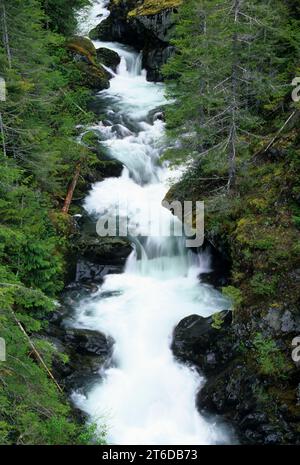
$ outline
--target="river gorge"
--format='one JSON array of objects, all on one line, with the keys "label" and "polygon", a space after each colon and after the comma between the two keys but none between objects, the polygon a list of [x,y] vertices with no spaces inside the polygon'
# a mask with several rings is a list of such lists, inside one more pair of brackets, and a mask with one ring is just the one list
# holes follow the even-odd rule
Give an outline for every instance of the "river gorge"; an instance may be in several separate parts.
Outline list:
[{"label": "river gorge", "polygon": [[[204,380],[197,370],[179,363],[175,359],[170,348],[173,330],[180,320],[189,315],[196,314],[206,317],[227,307],[229,302],[210,285],[199,283],[199,273],[210,271],[209,257],[207,253],[195,255],[186,246],[183,238],[156,236],[147,237],[140,236],[133,242],[134,249],[128,258],[123,273],[105,275],[104,282],[90,299],[85,297],[78,305],[68,324],[74,327],[100,331],[114,340],[112,359],[109,365],[101,370],[98,380],[84,394],[74,390],[72,397],[77,406],[89,415],[89,420],[107,428],[108,442],[114,444],[207,444],[226,443],[230,440],[227,432],[213,420],[200,415],[196,407],[196,394]],[[147,81],[140,54],[128,46],[113,42],[92,41],[96,48],[105,47],[118,53],[122,59],[116,71],[108,70],[113,75],[109,88],[97,94],[105,113],[103,120],[91,128],[98,136],[110,157],[121,162],[124,166],[121,176],[109,178],[94,185],[84,201],[85,211],[94,218],[101,218],[107,210],[111,211],[117,206],[129,216],[129,221],[141,226],[151,204],[163,222],[168,223],[178,221],[160,204],[168,190],[171,178],[177,175],[166,164],[158,162],[166,146],[164,122],[154,110],[167,103],[164,93],[164,84]],[[80,33],[84,34],[99,21],[99,14],[104,20],[109,14],[105,1],[96,1],[90,10],[81,16]]]}]

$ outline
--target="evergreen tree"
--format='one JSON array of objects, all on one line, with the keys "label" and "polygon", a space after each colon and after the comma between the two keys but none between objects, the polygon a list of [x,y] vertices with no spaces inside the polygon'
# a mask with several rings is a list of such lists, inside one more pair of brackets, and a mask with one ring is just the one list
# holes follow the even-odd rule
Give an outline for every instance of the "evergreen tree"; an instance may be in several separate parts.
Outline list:
[{"label": "evergreen tree", "polygon": [[170,106],[168,113],[168,122],[172,136],[179,137],[181,144],[174,149],[172,155],[180,159],[189,157],[207,167],[207,174],[217,170],[220,176],[227,177],[227,187],[233,185],[236,176],[237,152],[241,158],[246,155],[248,147],[252,140],[254,130],[258,132],[264,120],[264,113],[278,104],[288,91],[291,78],[291,65],[299,56],[299,46],[297,42],[297,29],[292,27],[288,7],[280,1],[235,0],[213,1],[187,0],[179,10],[174,42],[177,52],[165,67],[165,75],[168,81],[170,95],[176,99],[176,104]]},{"label": "evergreen tree", "polygon": [[[76,124],[90,122],[92,116],[85,110],[90,97],[90,91],[80,85],[80,73],[68,56],[64,46],[66,37],[57,32],[71,32],[75,24],[75,12],[73,8],[87,3],[82,1],[66,2],[43,2],[39,0],[16,1],[0,0],[0,75],[5,79],[7,90],[6,101],[0,101],[0,336],[6,340],[7,350],[7,362],[0,362],[0,444],[57,444],[90,443],[94,432],[76,424],[66,398],[49,375],[53,358],[61,356],[54,346],[41,338],[40,332],[46,324],[47,314],[54,310],[54,300],[63,286],[67,245],[66,231],[69,227],[68,217],[59,214],[67,189],[66,178],[71,178],[78,161],[90,161],[95,156],[76,142]],[[50,28],[48,12],[43,7],[53,9]],[[36,356],[38,352],[45,364]],[[61,29],[64,21],[67,29]]]}]

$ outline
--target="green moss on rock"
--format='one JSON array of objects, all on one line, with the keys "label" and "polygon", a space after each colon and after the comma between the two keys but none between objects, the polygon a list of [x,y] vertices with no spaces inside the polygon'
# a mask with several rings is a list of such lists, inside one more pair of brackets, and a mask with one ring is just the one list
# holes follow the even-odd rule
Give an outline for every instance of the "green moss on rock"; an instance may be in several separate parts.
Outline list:
[{"label": "green moss on rock", "polygon": [[73,53],[86,58],[90,63],[96,64],[96,49],[92,42],[92,41],[85,37],[79,36],[75,36],[69,40],[66,44],[66,47]]},{"label": "green moss on rock", "polygon": [[104,67],[97,63],[97,52],[92,42],[87,37],[75,36],[66,43],[66,47],[69,51],[76,62],[78,68],[81,72],[82,76],[82,83],[86,86],[94,90],[101,90],[109,88],[109,80],[111,76],[104,68]]},{"label": "green moss on rock", "polygon": [[144,2],[140,5],[135,8],[128,13],[128,17],[145,16],[149,16],[157,14],[167,9],[170,9],[178,7],[182,2],[182,0],[144,0]]}]

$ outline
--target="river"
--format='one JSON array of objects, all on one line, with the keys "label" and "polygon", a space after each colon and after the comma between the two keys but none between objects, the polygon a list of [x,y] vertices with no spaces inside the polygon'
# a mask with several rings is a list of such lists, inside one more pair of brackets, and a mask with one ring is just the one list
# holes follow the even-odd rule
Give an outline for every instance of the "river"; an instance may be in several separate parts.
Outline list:
[{"label": "river", "polygon": [[[156,235],[135,240],[135,249],[128,259],[123,274],[109,274],[95,296],[78,304],[74,316],[74,326],[101,331],[115,340],[112,364],[99,377],[99,381],[89,389],[87,395],[74,391],[73,398],[79,408],[86,412],[92,421],[107,428],[107,440],[109,444],[188,445],[226,443],[228,439],[226,432],[217,424],[200,415],[196,408],[195,401],[196,394],[204,380],[196,370],[178,363],[174,358],[170,348],[173,329],[183,317],[193,314],[208,316],[227,307],[223,297],[210,286],[199,283],[198,274],[209,266],[208,256],[196,256],[187,249],[183,238]],[[147,82],[145,73],[141,68],[141,56],[135,51],[121,44],[94,41],[96,48],[104,46],[116,51],[122,59],[117,72],[112,79],[110,88],[99,93],[98,97],[106,109],[105,122],[92,127],[100,137],[110,156],[124,163],[124,170],[120,178],[110,178],[95,184],[84,201],[84,207],[88,213],[100,217],[119,204],[138,229],[148,218],[146,214],[153,205],[162,225],[176,221],[170,212],[161,206],[161,202],[169,188],[170,180],[174,175],[165,164],[159,163],[159,159],[166,147],[165,123],[160,119],[151,122],[148,112],[166,103],[164,85]],[[108,17],[105,1],[96,1],[86,14],[80,14],[80,33],[85,34],[100,21],[98,14]]]}]

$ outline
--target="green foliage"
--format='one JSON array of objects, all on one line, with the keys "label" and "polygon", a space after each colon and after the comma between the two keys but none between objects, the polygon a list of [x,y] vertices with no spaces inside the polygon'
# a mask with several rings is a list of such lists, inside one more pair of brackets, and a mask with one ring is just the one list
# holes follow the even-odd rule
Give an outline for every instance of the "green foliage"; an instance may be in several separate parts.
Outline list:
[{"label": "green foliage", "polygon": [[106,443],[106,436],[107,432],[105,428],[99,429],[98,425],[97,425],[93,423],[89,423],[91,424],[87,424],[79,436],[78,440],[78,444],[86,445],[90,444],[99,445],[105,445]]},{"label": "green foliage", "polygon": [[251,279],[250,283],[253,289],[253,291],[256,295],[263,296],[275,296],[276,294],[276,287],[278,279],[279,278],[273,277],[269,278],[271,277],[260,272],[256,273],[255,273]]},{"label": "green foliage", "polygon": [[212,315],[212,319],[213,321],[211,326],[215,329],[217,330],[221,329],[222,325],[223,325],[224,321],[220,313],[216,313]]},{"label": "green foliage", "polygon": [[90,4],[90,0],[67,0],[69,1],[61,0],[42,0],[42,5],[47,17],[46,18],[46,23],[48,27],[55,31],[63,34],[68,35],[72,34],[77,24],[76,21],[76,11]]},{"label": "green foliage", "polygon": [[264,375],[271,376],[275,376],[281,378],[285,378],[289,367],[285,356],[280,350],[277,346],[274,340],[265,338],[261,333],[257,333],[254,339],[255,358],[258,364],[260,372]]},{"label": "green foliage", "polygon": [[[166,109],[167,121],[170,137],[178,139],[178,143],[165,154],[173,162],[190,162],[201,166],[202,178],[220,177],[229,176],[229,184],[234,181],[236,172],[242,169],[252,144],[257,141],[258,134],[267,114],[266,110],[273,110],[286,93],[288,84],[291,80],[290,71],[298,62],[300,54],[298,24],[291,21],[289,7],[279,0],[270,3],[257,0],[248,0],[243,2],[208,0],[185,0],[175,16],[176,24],[173,42],[177,52],[164,67],[164,73],[170,98],[174,101]],[[276,124],[279,129],[284,121],[280,117]]]},{"label": "green foliage", "polygon": [[222,293],[232,301],[233,308],[235,309],[239,307],[242,304],[243,300],[243,295],[240,289],[237,288],[233,286],[227,286],[222,288]]},{"label": "green foliage", "polygon": [[[61,202],[65,197],[68,179],[73,176],[76,163],[83,160],[83,176],[88,163],[94,161],[94,154],[85,147],[76,142],[76,125],[89,123],[93,117],[87,110],[91,92],[81,84],[81,74],[65,49],[66,34],[72,33],[75,26],[75,9],[88,4],[85,0],[62,1],[58,0],[17,0],[13,2],[5,0],[1,3],[0,40],[0,74],[5,78],[7,86],[7,100],[1,103],[0,113],[2,126],[0,136],[0,334],[5,340],[7,348],[7,362],[0,362],[0,444],[86,444],[95,442],[91,429],[78,425],[66,398],[59,392],[42,365],[36,359],[27,339],[17,324],[15,316],[33,341],[50,369],[54,358],[59,357],[63,363],[67,363],[67,356],[57,352],[54,346],[42,338],[41,332],[47,323],[47,314],[55,309],[54,299],[63,286],[65,270],[65,255],[72,226],[70,219],[60,213]],[[4,41],[7,28],[8,41]],[[99,441],[104,442],[101,434]]]}]

